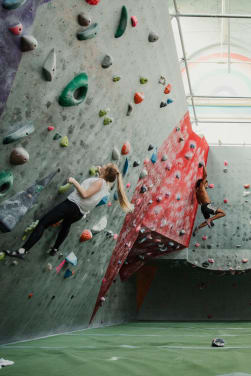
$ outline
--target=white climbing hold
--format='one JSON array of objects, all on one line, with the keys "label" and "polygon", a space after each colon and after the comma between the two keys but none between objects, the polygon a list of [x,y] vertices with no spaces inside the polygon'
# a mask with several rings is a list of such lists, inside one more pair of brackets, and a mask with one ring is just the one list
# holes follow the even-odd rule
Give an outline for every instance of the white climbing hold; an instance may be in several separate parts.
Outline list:
[{"label": "white climbing hold", "polygon": [[146,169],[143,169],[140,174],[139,177],[141,179],[145,178],[148,174]]},{"label": "white climbing hold", "polygon": [[112,159],[115,160],[119,160],[120,158],[120,153],[116,147],[114,147],[112,153]]},{"label": "white climbing hold", "polygon": [[43,68],[43,73],[46,80],[47,81],[52,81],[56,72],[56,56],[55,49],[53,48],[48,55],[44,63]]},{"label": "white climbing hold", "polygon": [[91,231],[94,233],[98,233],[102,231],[106,228],[107,224],[107,218],[108,217],[105,216],[101,217],[99,221],[92,227]]}]

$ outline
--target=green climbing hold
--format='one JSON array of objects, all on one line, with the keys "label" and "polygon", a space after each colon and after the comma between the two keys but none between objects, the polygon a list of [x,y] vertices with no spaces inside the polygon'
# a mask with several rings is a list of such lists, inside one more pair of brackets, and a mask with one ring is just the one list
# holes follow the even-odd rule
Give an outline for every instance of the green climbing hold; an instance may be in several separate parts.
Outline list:
[{"label": "green climbing hold", "polygon": [[61,140],[60,145],[63,147],[67,147],[69,143],[68,137],[66,136],[64,136]]},{"label": "green climbing hold", "polygon": [[11,171],[7,170],[4,170],[0,171],[0,197],[6,196],[5,195],[9,190],[12,187],[13,183],[13,175]]},{"label": "green climbing hold", "polygon": [[104,126],[105,125],[110,125],[108,124],[112,123],[113,120],[111,118],[107,117],[105,117],[103,121]]},{"label": "green climbing hold", "polygon": [[56,133],[53,138],[53,140],[57,140],[61,138],[62,136],[58,133]]},{"label": "green climbing hold", "polygon": [[4,260],[5,257],[5,253],[4,252],[0,252],[0,261]]},{"label": "green climbing hold", "polygon": [[114,81],[112,82],[117,82],[122,78],[119,76],[114,76],[112,80]]},{"label": "green climbing hold", "polygon": [[107,114],[107,110],[100,110],[99,113],[99,117],[102,117],[106,115]]},{"label": "green climbing hold", "polygon": [[97,167],[93,166],[89,169],[89,175],[94,176],[96,176],[97,172],[98,172]]},{"label": "green climbing hold", "polygon": [[39,220],[35,220],[37,221],[32,222],[30,225],[25,228],[24,233],[22,239],[23,241],[27,238],[28,234],[32,232],[37,226],[39,222]]},{"label": "green climbing hold", "polygon": [[143,77],[140,77],[140,84],[146,84],[148,81],[148,79]]},{"label": "green climbing hold", "polygon": [[78,105],[84,101],[86,97],[88,89],[88,78],[87,74],[83,72],[75,77],[64,89],[61,94],[59,98],[59,104],[62,106],[73,106]]},{"label": "green climbing hold", "polygon": [[67,184],[60,186],[58,190],[58,193],[63,194],[69,190],[72,185],[73,184],[68,183]]},{"label": "green climbing hold", "polygon": [[3,140],[3,144],[8,144],[18,140],[29,135],[34,132],[34,128],[33,124],[29,123],[25,125],[17,124],[16,130],[6,136]]},{"label": "green climbing hold", "polygon": [[24,4],[27,0],[3,0],[2,4],[3,8],[8,9],[8,10],[15,9]]},{"label": "green climbing hold", "polygon": [[77,35],[78,40],[86,40],[94,38],[97,34],[99,29],[98,24],[99,23],[93,23],[88,27],[78,32]]},{"label": "green climbing hold", "polygon": [[121,12],[121,14],[119,24],[115,34],[115,38],[117,38],[121,37],[124,33],[126,29],[127,26],[128,16],[127,8],[124,6],[123,5]]}]

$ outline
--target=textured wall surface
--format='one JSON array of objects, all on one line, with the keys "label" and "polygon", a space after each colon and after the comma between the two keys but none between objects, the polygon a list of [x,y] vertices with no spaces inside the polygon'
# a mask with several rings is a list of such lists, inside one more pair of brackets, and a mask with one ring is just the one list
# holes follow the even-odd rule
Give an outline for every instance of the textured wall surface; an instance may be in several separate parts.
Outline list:
[{"label": "textured wall surface", "polygon": [[[3,90],[2,110],[0,135],[1,139],[14,129],[17,123],[26,124],[28,120],[34,124],[35,132],[16,143],[0,146],[0,169],[10,169],[14,176],[14,185],[0,202],[29,187],[39,177],[43,177],[60,167],[61,171],[41,194],[37,203],[24,217],[12,232],[0,235],[0,249],[15,249],[20,246],[25,228],[66,197],[58,194],[58,187],[64,183],[67,177],[73,176],[81,180],[87,177],[89,168],[93,165],[110,162],[113,145],[120,149],[125,141],[130,141],[133,150],[128,156],[130,167],[124,181],[132,183],[128,193],[130,199],[135,188],[144,159],[153,153],[147,151],[150,143],[159,147],[186,112],[185,98],[171,29],[168,16],[168,3],[164,0],[160,0],[157,7],[155,1],[130,1],[125,2],[130,16],[137,16],[139,22],[136,28],[132,28],[129,21],[125,34],[119,39],[114,38],[123,2],[119,0],[101,1],[98,6],[91,6],[82,0],[54,1],[43,4],[35,0],[31,3],[37,8],[33,24],[24,22],[24,34],[32,34],[38,40],[38,49],[23,53],[13,84],[8,98],[11,81]],[[112,207],[105,205],[94,210],[86,220],[74,224],[70,235],[61,248],[64,257],[73,250],[79,260],[73,277],[63,280],[63,272],[56,274],[55,267],[63,260],[49,257],[47,252],[57,233],[57,228],[48,229],[42,240],[34,247],[24,262],[20,261],[15,267],[10,259],[0,261],[1,299],[0,328],[1,342],[34,337],[87,326],[106,269],[115,245],[115,240],[101,233],[86,243],[79,243],[79,236],[84,228],[90,228],[105,214],[108,220],[107,229],[116,234],[120,231],[124,218],[117,201],[113,200],[114,189],[111,196]],[[136,301],[133,280],[122,285],[117,281],[112,288],[108,298],[96,317],[94,325],[118,322],[131,319],[135,314]],[[65,108],[59,106],[58,98],[62,90],[74,76],[82,72],[87,72],[89,86],[86,101],[78,106]],[[95,38],[84,41],[77,40],[76,33],[80,28],[77,22],[77,15],[81,12],[86,12],[93,22],[98,22],[100,30]],[[19,48],[19,36],[8,35],[7,24],[0,22],[5,36],[2,40],[5,61],[10,60],[9,67],[13,65],[12,48]],[[52,47],[56,49],[57,61],[56,75],[52,82],[45,81],[42,75],[42,66]],[[8,162],[11,151],[19,144],[29,152],[30,161],[23,165],[13,166]],[[144,92],[145,100],[134,107],[131,117],[126,116],[127,108],[137,91]],[[26,6],[0,14],[2,19],[8,14],[18,21],[22,10],[26,18],[31,1],[27,1]],[[99,110],[110,108],[111,125],[103,126],[103,119],[98,116]],[[56,131],[69,139],[69,146],[63,149],[59,144],[60,140],[52,140]],[[158,82],[162,74],[173,87],[169,95],[163,94],[164,86]],[[100,66],[105,53],[113,57],[113,65],[106,70]],[[154,43],[147,42],[150,30],[159,33],[159,40]],[[160,109],[160,102],[170,97],[174,102]],[[141,76],[148,78],[148,83],[143,85],[138,82]],[[133,160],[141,160],[140,167],[132,168]],[[114,75],[120,76],[121,80],[117,82],[111,81]],[[119,167],[124,165],[125,157],[120,157]],[[47,126],[54,126],[56,130],[48,133]],[[47,268],[48,261],[54,269],[49,272]],[[12,41],[6,49],[11,37]]]}]

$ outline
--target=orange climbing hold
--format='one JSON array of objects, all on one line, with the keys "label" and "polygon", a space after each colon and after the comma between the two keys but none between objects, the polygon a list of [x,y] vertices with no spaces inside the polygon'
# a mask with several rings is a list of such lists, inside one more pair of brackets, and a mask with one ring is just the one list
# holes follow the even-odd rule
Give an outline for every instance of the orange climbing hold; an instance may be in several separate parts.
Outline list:
[{"label": "orange climbing hold", "polygon": [[131,147],[129,142],[128,141],[124,143],[121,149],[121,153],[122,155],[126,155],[130,153]]},{"label": "orange climbing hold", "polygon": [[170,93],[172,88],[171,84],[169,84],[165,87],[164,92],[165,94],[169,94]]},{"label": "orange climbing hold", "polygon": [[92,237],[92,232],[90,230],[86,229],[82,232],[82,233],[80,237],[80,242],[82,242],[92,239],[93,235]]},{"label": "orange climbing hold", "polygon": [[28,296],[29,300],[30,299],[33,297],[33,293],[29,293]]},{"label": "orange climbing hold", "polygon": [[90,5],[98,5],[100,1],[101,0],[86,0],[86,2]]},{"label": "orange climbing hold", "polygon": [[137,104],[141,103],[144,99],[144,94],[141,92],[136,92],[134,96],[134,100],[135,104]]}]

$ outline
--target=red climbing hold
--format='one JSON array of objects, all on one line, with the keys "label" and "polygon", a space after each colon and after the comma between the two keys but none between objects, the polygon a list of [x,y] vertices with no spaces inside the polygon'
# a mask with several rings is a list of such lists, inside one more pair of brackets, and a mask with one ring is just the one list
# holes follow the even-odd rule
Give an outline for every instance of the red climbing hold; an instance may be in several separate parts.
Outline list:
[{"label": "red climbing hold", "polygon": [[86,0],[86,2],[90,5],[98,5],[100,1],[101,0]]},{"label": "red climbing hold", "polygon": [[214,263],[214,259],[213,258],[209,258],[208,261],[209,263],[213,264]]},{"label": "red climbing hold", "polygon": [[214,188],[214,184],[209,184],[208,187],[212,189]]},{"label": "red climbing hold", "polygon": [[28,296],[29,300],[30,299],[33,297],[33,293],[29,293]]},{"label": "red climbing hold", "polygon": [[112,206],[112,202],[108,202],[107,206],[110,207]]},{"label": "red climbing hold", "polygon": [[138,20],[136,16],[132,16],[131,19],[131,21],[132,27],[136,27],[136,26],[138,22]]},{"label": "red climbing hold", "polygon": [[118,234],[114,234],[113,237],[114,241],[115,240],[118,238]]},{"label": "red climbing hold", "polygon": [[228,203],[228,199],[224,199],[224,203]]},{"label": "red climbing hold", "polygon": [[202,238],[202,240],[207,240],[207,236],[205,235],[203,235]]},{"label": "red climbing hold", "polygon": [[134,96],[134,100],[135,104],[137,104],[141,103],[144,99],[144,94],[141,92],[136,92]]},{"label": "red climbing hold", "polygon": [[224,164],[224,166],[228,166],[228,163],[225,159]]},{"label": "red climbing hold", "polygon": [[20,35],[22,33],[23,29],[23,25],[20,23],[17,24],[11,27],[9,27],[9,31],[13,34],[16,35]]},{"label": "red climbing hold", "polygon": [[195,247],[198,247],[196,248],[200,247],[200,243],[195,243]]},{"label": "red climbing hold", "polygon": [[245,184],[244,187],[245,189],[249,189],[250,188],[250,184]]},{"label": "red climbing hold", "polygon": [[121,153],[122,155],[126,155],[130,153],[130,151],[131,147],[129,142],[128,141],[124,143],[121,149]]},{"label": "red climbing hold", "polygon": [[129,189],[131,185],[132,184],[128,183],[125,185],[127,186],[125,187]]},{"label": "red climbing hold", "polygon": [[92,232],[90,230],[86,229],[82,232],[82,233],[80,237],[80,242],[83,242],[91,239],[92,237]]},{"label": "red climbing hold", "polygon": [[164,92],[165,94],[169,94],[170,93],[172,88],[171,85],[172,84],[169,84],[165,87]]},{"label": "red climbing hold", "polygon": [[53,126],[48,126],[47,130],[48,128],[48,131],[52,131],[56,128]]}]

